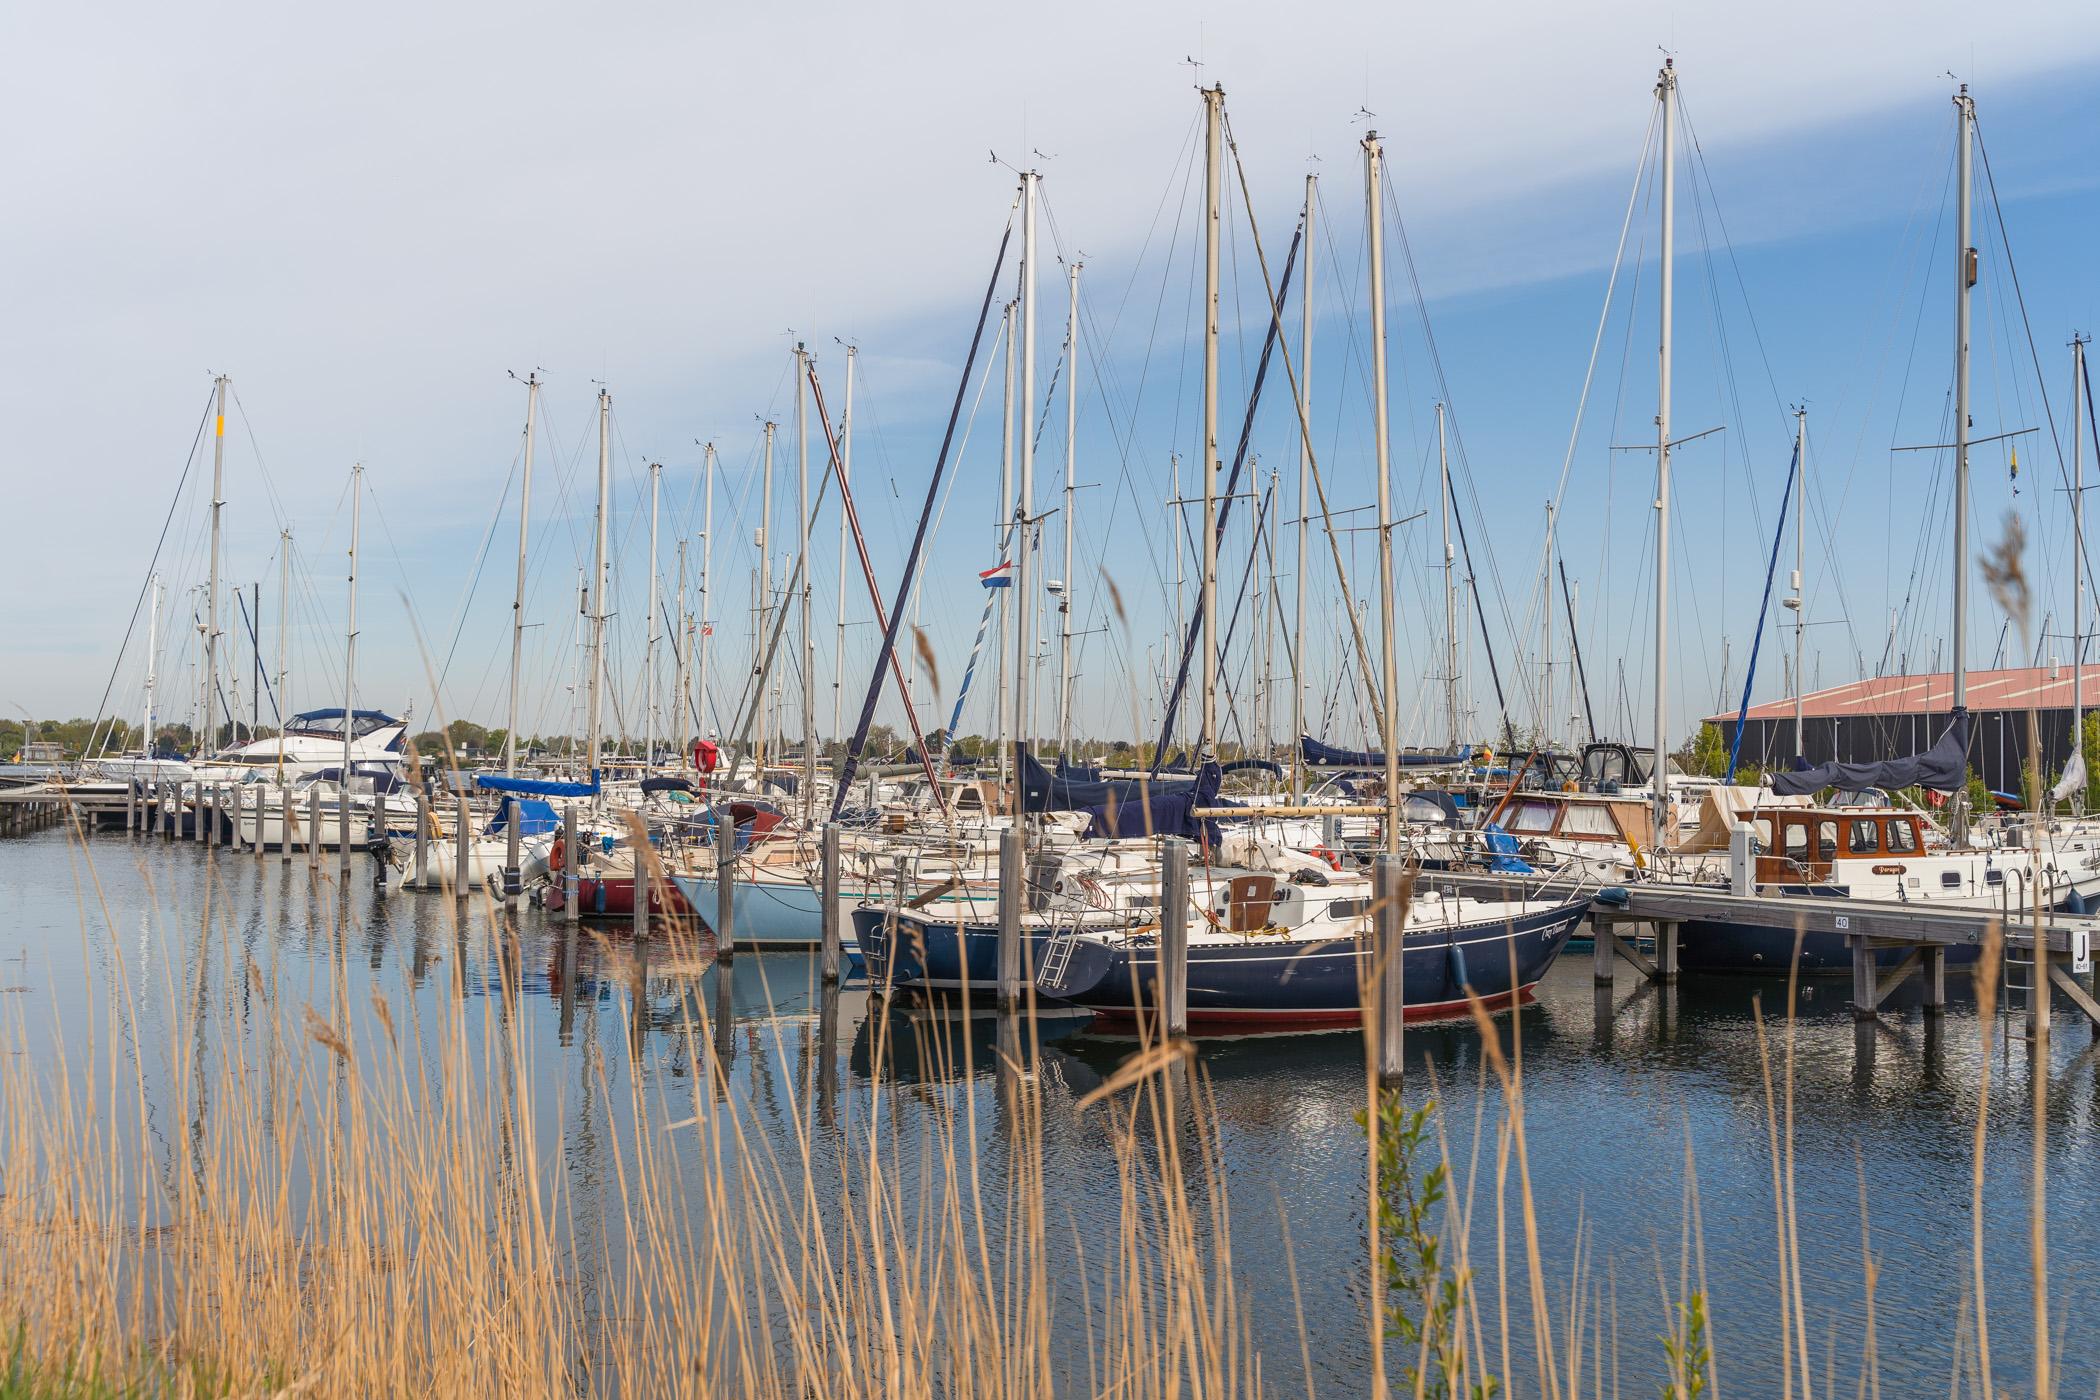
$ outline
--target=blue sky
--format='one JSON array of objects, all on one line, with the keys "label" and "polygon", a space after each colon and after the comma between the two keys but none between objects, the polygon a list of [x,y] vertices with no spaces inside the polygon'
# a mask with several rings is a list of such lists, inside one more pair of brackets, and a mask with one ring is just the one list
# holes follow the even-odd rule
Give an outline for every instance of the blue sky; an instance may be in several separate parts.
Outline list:
[{"label": "blue sky", "polygon": [[[365,702],[500,720],[512,560],[521,373],[541,366],[548,382],[534,503],[527,725],[550,731],[567,723],[575,574],[587,541],[594,380],[615,393],[615,690],[626,727],[637,728],[646,461],[666,464],[662,580],[669,590],[675,536],[697,532],[697,439],[718,442],[724,471],[715,532],[715,674],[744,672],[759,418],[782,422],[775,540],[791,539],[795,465],[787,353],[797,334],[814,350],[836,415],[847,338],[862,346],[855,455],[862,518],[885,593],[893,587],[1012,191],[1011,162],[1045,170],[1039,393],[1048,387],[1065,318],[1061,256],[1085,255],[1080,478],[1075,605],[1083,627],[1078,727],[1117,735],[1153,724],[1171,563],[1167,456],[1196,454],[1194,70],[1225,84],[1271,266],[1279,266],[1309,167],[1323,180],[1314,364],[1316,440],[1337,510],[1370,501],[1358,108],[1376,114],[1445,376],[1435,382],[1404,266],[1392,251],[1393,481],[1404,514],[1400,608],[1405,728],[1437,738],[1433,401],[1449,393],[1461,497],[1511,709],[1531,719],[1542,509],[1559,476],[1663,45],[1675,46],[1700,159],[1680,172],[1678,431],[1726,428],[1678,455],[1672,727],[1739,687],[1787,454],[1787,403],[1808,401],[1813,442],[1809,679],[1833,685],[1877,664],[1896,607],[1899,649],[1924,666],[1947,621],[1943,461],[1887,448],[1940,439],[1951,330],[1950,68],[1972,79],[2040,362],[2062,431],[2070,331],[2100,324],[2093,246],[2100,25],[2080,6],[2029,6],[1980,29],[1956,6],[1780,7],[1751,17],[1641,4],[1578,17],[1531,5],[1471,18],[1310,7],[1280,32],[1275,11],[1253,5],[1072,10],[1052,31],[1027,17],[819,7],[804,25],[645,6],[398,8],[321,21],[243,5],[178,19],[153,10],[14,16],[11,47],[40,57],[5,99],[10,125],[39,135],[4,157],[24,214],[7,229],[7,488],[16,510],[0,586],[33,602],[0,631],[0,702],[10,715],[90,712],[115,671],[114,705],[131,710],[144,654],[117,650],[216,370],[233,375],[241,409],[228,428],[227,578],[263,582],[266,628],[277,618],[277,531],[289,524],[304,575],[291,650],[296,703],[338,700],[348,465],[368,464],[360,692]],[[1598,710],[1648,715],[1652,458],[1607,450],[1653,432],[1654,223],[1644,196],[1570,475],[1560,530]],[[977,622],[997,474],[997,382],[971,419],[918,614],[940,663],[944,719]],[[1987,199],[1974,390],[1979,434],[2046,424]],[[2023,439],[2017,498],[1996,448],[1978,450],[1973,495],[1979,548],[2012,505],[2035,517],[2031,568],[2065,631],[2070,552],[2047,432]],[[1314,554],[1306,647],[1316,729],[1357,734],[1331,566]],[[1227,256],[1224,434],[1236,432],[1263,296],[1243,213]],[[1278,373],[1252,444],[1295,514],[1296,430]],[[820,727],[829,730],[836,567],[828,512],[814,569]],[[192,477],[162,564],[174,590],[201,580],[202,493]],[[847,688],[864,686],[872,631],[859,578],[850,590]],[[1038,458],[1038,504],[1062,482],[1063,402],[1052,400]],[[1495,714],[1479,637],[1469,632],[1464,682],[1481,729]],[[1992,660],[2000,622],[1978,588],[1971,663]],[[1368,534],[1344,541],[1359,598],[1375,576]],[[1254,724],[1245,647],[1228,661],[1242,728]],[[194,645],[174,628],[162,664],[174,687]],[[1250,545],[1243,527],[1225,543],[1225,578],[1236,586]],[[1772,633],[1756,693],[1781,693]],[[1103,569],[1124,599],[1122,624],[1106,616]]]}]

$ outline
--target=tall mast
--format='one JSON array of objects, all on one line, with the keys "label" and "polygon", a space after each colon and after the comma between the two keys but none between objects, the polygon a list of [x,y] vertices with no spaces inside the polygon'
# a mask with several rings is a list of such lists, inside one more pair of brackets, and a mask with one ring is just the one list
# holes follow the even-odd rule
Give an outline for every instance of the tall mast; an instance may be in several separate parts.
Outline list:
[{"label": "tall mast", "polygon": [[1221,213],[1222,191],[1222,123],[1224,92],[1220,83],[1204,91],[1206,140],[1205,151],[1205,268],[1203,361],[1202,558],[1200,575],[1202,672],[1200,762],[1215,759],[1217,752],[1217,719],[1216,698],[1219,636],[1216,597],[1218,554],[1216,534],[1218,455]]},{"label": "tall mast", "polygon": [[1368,238],[1374,420],[1380,584],[1381,695],[1376,698],[1385,772],[1385,843],[1388,854],[1399,854],[1399,824],[1394,818],[1398,800],[1399,772],[1395,713],[1398,686],[1391,531],[1393,527],[1389,471],[1389,427],[1383,245],[1382,146],[1375,130],[1364,137]]},{"label": "tall mast", "polygon": [[594,562],[590,586],[590,631],[587,691],[587,765],[592,785],[597,787],[600,766],[602,677],[604,666],[604,632],[607,600],[610,473],[610,391],[601,387],[598,404],[598,472]]},{"label": "tall mast", "polygon": [[686,567],[687,541],[681,537],[676,544],[677,568],[677,620],[674,635],[675,678],[672,721],[666,732],[674,756],[674,767],[682,767],[689,749],[687,738],[688,661],[691,647],[691,630],[687,606]]},{"label": "tall mast", "polygon": [[1796,615],[1793,664],[1794,686],[1794,752],[1797,759],[1804,756],[1804,728],[1803,637],[1806,623],[1804,587],[1805,561],[1805,499],[1807,487],[1805,445],[1805,409],[1796,408],[1797,430],[1795,447],[1796,469],[1796,519],[1797,555],[1792,581],[1792,598],[1787,602]]},{"label": "tall mast", "polygon": [[290,561],[293,543],[292,531],[288,528],[281,531],[280,554],[280,611],[278,631],[278,660],[276,682],[279,715],[277,761],[277,782],[280,787],[284,786],[285,726],[293,712],[289,688],[288,631],[291,596],[289,589]]},{"label": "tall mast", "polygon": [[716,457],[715,445],[710,442],[704,446],[704,498],[701,562],[698,588],[699,632],[695,657],[696,681],[695,713],[696,729],[703,734],[711,732],[707,721],[708,647],[711,633],[710,614],[710,590],[712,527]]},{"label": "tall mast", "polygon": [[513,621],[504,758],[505,776],[515,776],[523,634],[523,605],[525,598],[536,409],[540,382],[535,371],[528,376],[521,476],[521,497],[513,609]]},{"label": "tall mast", "polygon": [[1670,439],[1673,303],[1674,290],[1675,88],[1674,59],[1666,59],[1655,90],[1662,104],[1659,375],[1657,425],[1658,456],[1655,507],[1657,513],[1655,658],[1652,769],[1653,839],[1659,848],[1664,841],[1668,809],[1667,657],[1668,633]]},{"label": "tall mast", "polygon": [[[1016,330],[1018,301],[1009,300],[1002,310],[1005,351],[999,495],[995,514],[998,524],[995,534],[997,564],[1009,563],[1015,537],[1012,515],[1015,430]],[[999,775],[1002,786],[1008,779],[1012,758],[1012,745],[1019,731],[1012,723],[1011,694],[1013,678],[1008,674],[1007,655],[1013,644],[1009,624],[1011,586],[998,590],[997,611],[1000,643],[996,660],[997,716],[994,727],[999,730]]]},{"label": "tall mast", "polygon": [[[1182,494],[1179,472],[1180,453],[1170,453],[1170,497],[1173,507],[1172,521],[1175,567],[1175,614],[1168,619],[1162,646],[1162,663],[1172,649],[1177,626],[1175,619],[1186,605],[1185,528],[1185,500]],[[1178,718],[1180,710],[1177,703],[1175,715],[1165,717],[1170,720]],[[1159,761],[1165,763],[1165,755],[1159,755]]]},{"label": "tall mast", "polygon": [[[1305,728],[1304,710],[1307,568],[1310,486],[1309,431],[1300,434],[1296,537],[1294,564],[1294,620],[1290,652],[1293,675],[1291,718],[1291,797],[1294,804],[1303,801],[1305,774],[1301,737]],[[1305,178],[1303,254],[1305,261],[1300,287],[1301,309],[1301,344],[1298,383],[1301,417],[1310,425],[1311,403],[1311,355],[1314,321],[1313,290],[1314,223],[1317,198],[1317,176],[1309,173]]]},{"label": "tall mast", "polygon": [[647,620],[645,639],[643,719],[644,723],[643,763],[645,767],[653,765],[659,703],[660,698],[655,657],[658,640],[658,544],[661,464],[653,462],[649,465],[650,481],[650,508],[649,561],[647,592]]},{"label": "tall mast", "polygon": [[[837,548],[837,616],[832,686],[834,697],[832,734],[834,738],[843,740],[842,688],[848,600],[847,579],[847,555],[849,524],[847,513],[842,507],[839,513]],[[849,344],[846,348],[845,382],[840,437],[839,470],[843,484],[850,486],[851,471],[853,407],[858,347]]]},{"label": "tall mast", "polygon": [[2073,720],[2070,752],[2076,756],[2082,753],[2083,687],[2083,669],[2082,665],[2085,586],[2083,531],[2083,457],[2082,453],[2083,409],[2082,389],[2085,377],[2085,336],[2073,336],[2073,375],[2070,430],[2073,447],[2073,467],[2074,595],[2072,637],[2073,667]]},{"label": "tall mast", "polygon": [[1443,593],[1445,624],[1445,692],[1447,719],[1447,751],[1455,753],[1461,736],[1458,697],[1458,654],[1455,595],[1453,589],[1454,553],[1451,531],[1452,496],[1447,450],[1445,405],[1440,401],[1436,406],[1437,436],[1440,476],[1443,564]]},{"label": "tall mast", "polygon": [[[358,559],[361,525],[362,463],[353,464],[351,489],[352,505],[348,560],[347,617],[344,683],[343,748],[341,766],[341,801],[346,810],[349,803],[353,770],[353,739],[355,708],[355,659],[358,634]],[[343,851],[343,860],[347,864],[350,853],[346,844]]]},{"label": "tall mast", "polygon": [[1076,479],[1077,344],[1080,272],[1084,264],[1076,263],[1069,269],[1068,318],[1065,345],[1066,376],[1065,471],[1062,530],[1063,542],[1063,574],[1059,598],[1060,632],[1059,681],[1057,704],[1060,756],[1068,754],[1071,743],[1071,672],[1073,569]]},{"label": "tall mast", "polygon": [[1555,741],[1553,701],[1554,610],[1550,607],[1555,549],[1556,515],[1555,503],[1550,497],[1545,504],[1545,541],[1540,574],[1541,632],[1539,711],[1541,743],[1550,747]]},{"label": "tall mast", "polygon": [[142,754],[151,759],[156,753],[155,742],[158,622],[161,594],[160,576],[155,572],[149,581],[150,600],[149,627],[146,642],[146,671],[144,700]]},{"label": "tall mast", "polygon": [[805,348],[797,344],[796,426],[798,459],[797,519],[800,580],[797,603],[803,654],[802,673],[802,777],[799,786],[805,814],[813,809],[815,779],[817,768],[815,749],[815,643],[811,622],[811,597],[808,394],[811,360]]},{"label": "tall mast", "polygon": [[215,377],[215,409],[207,616],[205,631],[203,718],[200,752],[208,755],[217,744],[216,727],[216,647],[220,632],[220,589],[221,519],[223,503],[224,425],[228,377],[222,375]]},{"label": "tall mast", "polygon": [[[1969,481],[1971,291],[1977,278],[1978,254],[1971,242],[1974,103],[1963,83],[1955,99],[1959,121],[1957,189],[1958,253],[1955,346],[1954,467],[1953,536],[1952,706],[1957,712],[1966,708],[1966,657],[1968,570],[1967,519]],[[1957,845],[1966,843],[1969,816],[1965,791],[1955,794],[1950,834]]]},{"label": "tall mast", "polygon": [[1032,604],[1031,549],[1034,471],[1034,436],[1030,428],[1034,404],[1036,323],[1036,227],[1039,174],[1031,170],[1021,176],[1024,210],[1024,231],[1021,306],[1021,378],[1018,402],[1022,413],[1019,438],[1019,475],[1014,517],[1016,530],[1014,585],[1016,612],[1015,736],[1018,744],[1032,748],[1030,734],[1035,642],[1035,609]]},{"label": "tall mast", "polygon": [[753,702],[755,706],[754,768],[762,791],[767,740],[769,735],[766,679],[761,653],[770,607],[772,589],[770,547],[773,489],[773,465],[776,424],[769,419],[764,426],[761,524],[758,534],[759,555],[758,568],[757,615],[752,647]]}]

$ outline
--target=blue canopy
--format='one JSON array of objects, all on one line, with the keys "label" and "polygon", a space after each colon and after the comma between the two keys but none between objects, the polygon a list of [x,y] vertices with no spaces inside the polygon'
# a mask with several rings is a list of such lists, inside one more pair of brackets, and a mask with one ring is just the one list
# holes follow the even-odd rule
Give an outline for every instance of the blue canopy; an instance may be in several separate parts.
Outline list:
[{"label": "blue canopy", "polygon": [[509,814],[514,806],[519,812],[519,836],[526,837],[548,834],[560,829],[561,820],[549,803],[540,800],[510,798],[503,803],[489,829],[491,835],[505,830]]},{"label": "blue canopy", "polygon": [[596,795],[600,789],[595,779],[588,784],[554,780],[518,778],[484,774],[476,776],[476,784],[481,790],[547,797],[583,797]]},{"label": "blue canopy", "polygon": [[1150,792],[1140,791],[1137,783],[1105,785],[1125,789],[1111,794],[1105,803],[1085,809],[1091,819],[1085,835],[1090,838],[1132,836],[1173,835],[1216,843],[1218,835],[1215,820],[1194,818],[1195,808],[1222,805],[1217,797],[1224,773],[1216,762],[1204,764],[1192,783],[1171,786],[1145,783]]},{"label": "blue canopy", "polygon": [[1016,769],[1024,812],[1089,811],[1113,802],[1135,799],[1146,793],[1156,794],[1189,786],[1189,779],[1129,780],[1085,780],[1055,776],[1029,753],[1025,744],[1016,744]]},{"label": "blue canopy", "polygon": [[[1386,761],[1385,755],[1377,752],[1343,750],[1326,744],[1307,735],[1300,735],[1301,752],[1306,762],[1313,766],[1360,768],[1382,768]],[[1472,746],[1465,746],[1456,754],[1401,753],[1397,763],[1402,767],[1448,766],[1465,762],[1473,752]]]}]

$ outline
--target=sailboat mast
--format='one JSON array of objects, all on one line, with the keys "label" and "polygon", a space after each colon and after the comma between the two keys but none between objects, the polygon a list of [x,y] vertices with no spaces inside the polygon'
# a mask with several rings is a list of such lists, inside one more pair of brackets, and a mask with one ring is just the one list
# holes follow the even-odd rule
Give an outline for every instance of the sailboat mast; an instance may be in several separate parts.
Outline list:
[{"label": "sailboat mast", "polygon": [[149,627],[146,642],[146,669],[141,753],[150,759],[155,755],[155,713],[158,657],[157,652],[158,623],[161,595],[160,576],[155,572],[149,581],[150,600]]},{"label": "sailboat mast", "polygon": [[1018,447],[1019,469],[1014,519],[1016,530],[1014,585],[1016,615],[1015,742],[1034,751],[1030,737],[1036,611],[1032,604],[1031,538],[1033,527],[1034,436],[1028,424],[1033,415],[1035,372],[1037,252],[1036,234],[1039,173],[1030,170],[1021,176],[1024,208],[1024,231],[1021,306],[1021,376],[1018,402],[1022,412]]},{"label": "sailboat mast", "polygon": [[1458,695],[1458,653],[1456,623],[1456,605],[1453,583],[1455,559],[1451,533],[1452,498],[1446,439],[1446,411],[1443,402],[1436,404],[1437,436],[1440,478],[1443,562],[1443,593],[1445,624],[1445,682],[1447,722],[1447,751],[1455,753],[1459,742],[1460,726]]},{"label": "sailboat mast", "polygon": [[[837,549],[837,615],[832,686],[834,697],[832,733],[834,738],[843,741],[846,737],[842,725],[842,685],[847,619],[847,553],[849,530],[849,514],[841,507],[839,514]],[[839,472],[843,487],[850,488],[851,470],[853,410],[857,356],[857,346],[847,345],[842,419],[839,432],[840,444]]]},{"label": "sailboat mast", "polygon": [[358,561],[361,527],[362,463],[355,463],[352,470],[351,497],[352,506],[348,558],[347,616],[342,729],[343,737],[339,794],[341,856],[344,868],[348,868],[351,856],[348,834],[353,764],[353,737],[355,726],[355,660],[358,635]]},{"label": "sailboat mast", "polygon": [[[1959,120],[1957,189],[1958,255],[1955,331],[1955,358],[1953,547],[1952,706],[1957,712],[1966,709],[1966,646],[1968,603],[1968,519],[1969,471],[1971,292],[1977,278],[1978,254],[1972,243],[1972,164],[1974,104],[1963,83],[1955,99]],[[1950,834],[1957,845],[1966,843],[1969,816],[1965,791],[1955,795]]]},{"label": "sailboat mast", "polygon": [[712,442],[704,445],[704,498],[701,560],[698,586],[699,630],[695,659],[696,679],[695,717],[697,730],[704,734],[710,732],[707,720],[708,654],[711,631],[710,616],[710,586],[716,451]]},{"label": "sailboat mast", "polygon": [[505,776],[515,776],[523,634],[523,607],[527,582],[527,562],[536,413],[540,383],[535,370],[527,379],[527,399],[521,472],[521,497],[513,608],[512,644],[509,675],[504,770]]},{"label": "sailboat mast", "polygon": [[2085,336],[2074,336],[2070,431],[2073,448],[2073,522],[2074,544],[2073,558],[2074,590],[2072,639],[2073,701],[2073,721],[2071,733],[2071,755],[2083,753],[2083,628],[2086,577],[2084,569],[2083,516],[2083,465],[2082,442],[2084,404],[2082,394],[2085,375]]},{"label": "sailboat mast", "polygon": [[811,623],[811,602],[808,393],[812,364],[805,347],[797,345],[796,427],[798,460],[797,514],[800,582],[797,594],[798,624],[802,645],[802,775],[799,787],[805,815],[813,810],[816,770],[815,737],[816,733],[815,640]]},{"label": "sailboat mast", "polygon": [[288,528],[281,531],[280,550],[280,610],[278,632],[278,659],[276,683],[279,712],[276,782],[282,788],[285,778],[285,728],[293,712],[289,688],[288,627],[291,599],[289,588],[290,562],[293,544],[293,533]]},{"label": "sailboat mast", "polygon": [[764,426],[761,523],[758,535],[759,554],[757,576],[756,624],[752,639],[753,702],[755,706],[754,768],[762,791],[769,726],[769,709],[760,640],[766,635],[772,589],[770,552],[776,424],[769,419]]},{"label": "sailboat mast", "polygon": [[[1009,564],[1014,536],[1012,516],[1015,419],[1016,341],[1017,301],[1009,300],[1002,310],[1005,350],[999,495],[995,512],[995,563]],[[1008,780],[1012,759],[1012,745],[1019,731],[1011,722],[1011,685],[1007,656],[1013,645],[1009,624],[1011,585],[998,590],[997,611],[1000,644],[996,651],[997,715],[994,726],[999,732],[999,776],[1002,786]]]},{"label": "sailboat mast", "polygon": [[1204,91],[1206,133],[1205,186],[1205,262],[1203,380],[1203,424],[1201,558],[1200,566],[1202,675],[1200,748],[1199,762],[1208,762],[1217,756],[1218,627],[1216,589],[1218,560],[1217,521],[1219,378],[1221,209],[1222,199],[1222,123],[1224,92],[1220,83]]},{"label": "sailboat mast", "polygon": [[1393,527],[1389,471],[1389,418],[1383,248],[1382,145],[1375,130],[1364,137],[1368,239],[1375,455],[1376,466],[1382,695],[1375,697],[1384,767],[1384,800],[1389,810],[1383,825],[1387,854],[1399,853],[1399,828],[1393,814],[1398,800],[1399,772],[1395,711],[1398,690],[1391,531]]},{"label": "sailboat mast", "polygon": [[1806,621],[1804,587],[1805,563],[1805,499],[1807,487],[1805,445],[1805,409],[1796,408],[1797,429],[1795,448],[1796,470],[1796,520],[1797,556],[1793,575],[1790,605],[1795,613],[1795,630],[1793,664],[1794,686],[1794,753],[1798,760],[1804,756],[1804,725],[1803,644]]},{"label": "sailboat mast", "polygon": [[654,747],[658,728],[659,688],[655,656],[659,638],[658,623],[658,543],[661,464],[653,462],[649,465],[650,481],[650,520],[644,668],[644,700],[642,705],[644,724],[643,761],[645,768],[654,765]]},{"label": "sailboat mast", "polygon": [[1063,540],[1063,572],[1059,598],[1060,634],[1059,683],[1057,705],[1060,756],[1068,755],[1071,745],[1071,681],[1072,613],[1076,478],[1077,343],[1081,263],[1076,263],[1069,269],[1068,318],[1065,345],[1066,376],[1065,393],[1066,416],[1062,536]]},{"label": "sailboat mast", "polygon": [[216,401],[214,423],[213,478],[208,576],[207,619],[205,630],[203,720],[199,752],[207,754],[217,746],[216,725],[216,647],[219,636],[220,594],[221,521],[223,505],[224,427],[228,377],[221,374],[215,378]]},{"label": "sailboat mast", "polygon": [[682,767],[689,750],[687,720],[689,665],[692,641],[687,602],[687,541],[681,537],[676,543],[677,575],[677,613],[676,630],[673,635],[675,675],[671,723],[665,732],[674,757],[674,767]]},{"label": "sailboat mast", "polygon": [[[1311,495],[1309,433],[1300,433],[1298,455],[1299,464],[1294,572],[1294,619],[1291,642],[1292,686],[1291,731],[1291,800],[1295,804],[1304,800],[1305,770],[1301,738],[1305,731],[1304,701],[1307,622],[1307,553]],[[1300,288],[1301,310],[1301,344],[1298,383],[1300,415],[1309,426],[1311,409],[1311,372],[1314,319],[1313,298],[1314,225],[1317,196],[1317,175],[1309,173],[1305,178],[1303,257],[1305,261]]]},{"label": "sailboat mast", "polygon": [[1657,513],[1655,657],[1652,772],[1653,838],[1658,847],[1664,842],[1668,810],[1667,654],[1668,636],[1670,437],[1675,231],[1674,227],[1676,82],[1673,59],[1666,59],[1655,90],[1662,105],[1661,172],[1660,307],[1657,432],[1658,449],[1655,508]]},{"label": "sailboat mast", "polygon": [[590,587],[590,631],[587,691],[587,765],[591,784],[597,785],[600,766],[602,680],[604,665],[604,633],[607,599],[610,472],[610,391],[601,388],[598,398],[598,471],[594,562]]}]

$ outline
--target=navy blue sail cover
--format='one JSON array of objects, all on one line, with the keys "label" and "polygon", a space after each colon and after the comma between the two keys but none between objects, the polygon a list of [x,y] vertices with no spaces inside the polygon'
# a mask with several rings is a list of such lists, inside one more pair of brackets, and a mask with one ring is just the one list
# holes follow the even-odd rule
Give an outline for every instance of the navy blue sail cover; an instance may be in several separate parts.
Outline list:
[{"label": "navy blue sail cover", "polygon": [[[1302,755],[1307,763],[1313,766],[1357,768],[1383,768],[1386,756],[1377,752],[1343,750],[1324,743],[1308,735],[1301,735],[1300,742]],[[1462,763],[1473,753],[1471,746],[1464,746],[1457,754],[1402,753],[1398,760],[1399,766],[1444,766]]]},{"label": "navy blue sail cover", "polygon": [[1924,753],[1882,762],[1858,763],[1832,762],[1773,774],[1772,790],[1778,795],[1805,795],[1833,786],[1843,790],[1878,788],[1893,790],[1915,786],[1948,793],[1965,785],[1972,716],[1964,709],[1956,709],[1940,739]]},{"label": "navy blue sail cover", "polygon": [[1102,804],[1085,809],[1091,820],[1084,834],[1088,839],[1165,835],[1175,835],[1216,845],[1220,836],[1214,819],[1196,819],[1194,809],[1228,805],[1217,798],[1224,772],[1215,762],[1203,765],[1192,783],[1167,785],[1149,783],[1142,785],[1151,791],[1140,791],[1137,783],[1118,784],[1125,791],[1114,794]]}]

